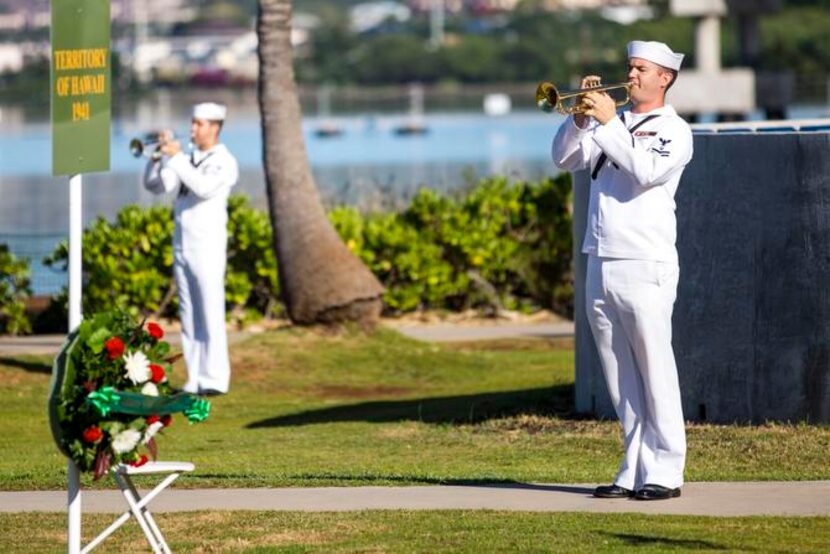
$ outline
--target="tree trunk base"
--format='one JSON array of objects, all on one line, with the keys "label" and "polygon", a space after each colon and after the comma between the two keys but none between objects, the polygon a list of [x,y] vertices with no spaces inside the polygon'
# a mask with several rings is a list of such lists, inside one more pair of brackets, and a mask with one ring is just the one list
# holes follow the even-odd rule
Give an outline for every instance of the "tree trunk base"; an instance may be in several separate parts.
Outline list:
[{"label": "tree trunk base", "polygon": [[348,322],[356,322],[362,325],[365,330],[370,330],[375,328],[378,324],[383,304],[381,298],[378,297],[374,298],[356,300],[348,304],[329,308],[316,314],[314,321],[308,323],[317,323],[329,325],[335,325]]}]

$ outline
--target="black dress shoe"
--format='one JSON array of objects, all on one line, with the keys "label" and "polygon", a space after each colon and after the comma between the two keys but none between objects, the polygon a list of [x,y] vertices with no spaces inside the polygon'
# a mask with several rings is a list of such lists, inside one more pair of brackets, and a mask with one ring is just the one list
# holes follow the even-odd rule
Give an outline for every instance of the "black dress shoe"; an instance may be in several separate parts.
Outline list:
[{"label": "black dress shoe", "polygon": [[594,490],[594,497],[603,498],[630,498],[634,496],[634,491],[615,485],[599,486]]},{"label": "black dress shoe", "polygon": [[207,389],[200,389],[199,391],[199,395],[210,397],[213,397],[223,395],[227,393],[215,389],[211,389],[209,388]]},{"label": "black dress shoe", "polygon": [[675,488],[673,489],[654,484],[645,484],[641,489],[637,490],[634,498],[638,500],[662,500],[674,498],[681,496],[681,488]]}]

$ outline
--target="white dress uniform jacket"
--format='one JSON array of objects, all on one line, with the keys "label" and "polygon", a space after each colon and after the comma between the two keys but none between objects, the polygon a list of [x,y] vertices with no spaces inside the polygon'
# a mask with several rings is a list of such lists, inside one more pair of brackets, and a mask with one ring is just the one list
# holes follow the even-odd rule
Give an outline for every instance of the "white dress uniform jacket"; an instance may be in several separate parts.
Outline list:
[{"label": "white dress uniform jacket", "polygon": [[[675,195],[683,169],[692,157],[692,131],[669,105],[644,114],[626,112],[602,126],[592,119],[585,129],[578,128],[570,117],[563,123],[553,142],[552,155],[557,166],[573,171],[589,169],[592,174],[586,233],[582,251],[589,255],[586,282],[586,313],[597,347],[609,394],[622,425],[625,453],[614,484],[633,491],[649,483],[671,488],[682,486],[686,451],[685,430],[677,371],[671,343],[672,333],[671,320],[679,274],[676,247]],[[641,124],[633,133],[628,129]]]},{"label": "white dress uniform jacket", "polygon": [[238,181],[238,166],[234,157],[222,143],[206,151],[196,150],[189,156],[181,152],[170,158],[148,163],[144,180],[147,189],[155,193],[173,193],[177,195],[174,205],[175,228],[174,245],[174,270],[179,294],[180,314],[182,322],[182,347],[188,371],[188,380],[183,390],[195,393],[211,389],[222,392],[228,392],[230,376],[225,323],[225,302],[224,283],[227,243],[227,200],[231,189]]},{"label": "white dress uniform jacket", "polygon": [[[601,257],[666,261],[676,261],[676,223],[674,198],[683,169],[692,158],[693,146],[691,129],[672,107],[665,106],[644,114],[637,114],[627,111],[604,126],[594,120],[584,129],[577,127],[570,116],[562,125],[553,142],[552,155],[557,167],[571,171],[590,169],[593,173],[602,154],[607,157],[592,183],[589,203],[588,222],[582,252]],[[627,129],[650,116],[655,116],[631,134]]]}]

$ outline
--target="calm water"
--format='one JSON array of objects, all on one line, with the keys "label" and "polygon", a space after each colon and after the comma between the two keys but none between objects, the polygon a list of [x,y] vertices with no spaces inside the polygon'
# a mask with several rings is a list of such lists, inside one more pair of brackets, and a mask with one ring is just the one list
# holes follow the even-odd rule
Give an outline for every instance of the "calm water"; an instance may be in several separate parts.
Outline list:
[{"label": "calm water", "polygon": [[[366,203],[378,192],[404,200],[422,185],[448,190],[462,184],[472,175],[505,174],[519,178],[536,178],[556,170],[549,162],[550,141],[562,117],[526,112],[497,118],[476,114],[429,114],[422,119],[428,130],[424,135],[399,136],[393,130],[408,120],[405,116],[356,116],[333,118],[327,121],[343,130],[341,136],[320,139],[314,132],[322,122],[317,117],[304,121],[305,142],[317,183],[329,202]],[[4,200],[0,209],[0,234],[15,231],[59,232],[65,228],[66,177],[51,177],[51,138],[48,124],[38,123],[1,135],[2,171],[0,175],[0,191]],[[123,205],[132,202],[146,204],[156,200],[139,186],[143,161],[132,158],[128,152],[129,140],[148,128],[126,123],[113,126],[110,173],[84,175],[85,219],[98,215],[111,216]],[[248,194],[257,202],[264,200],[264,181],[261,166],[261,138],[258,120],[228,121],[222,139],[238,159],[243,175],[237,190]],[[170,123],[171,128],[186,131],[188,122],[181,120]]]},{"label": "calm water", "polygon": [[[535,179],[558,172],[549,159],[550,141],[564,117],[528,110],[515,111],[507,116],[491,117],[479,112],[427,113],[421,120],[428,130],[424,135],[399,136],[394,129],[410,120],[404,104],[397,113],[347,115],[329,118],[309,117],[304,120],[304,138],[315,179],[327,205],[347,203],[377,210],[402,205],[422,186],[448,191],[487,175],[505,175],[512,179]],[[39,117],[32,118],[7,108],[0,111],[3,132],[0,141],[0,243],[7,243],[14,253],[32,259],[34,292],[49,293],[63,286],[66,276],[43,267],[39,262],[68,232],[68,177],[51,177],[51,140],[49,123],[42,109]],[[189,127],[188,108],[192,98],[164,97],[120,107],[113,115],[110,172],[84,175],[83,214],[85,223],[99,216],[112,218],[120,208],[131,203],[145,205],[172,200],[147,193],[139,183],[144,160],[136,160],[127,152],[130,139],[147,131],[169,127],[186,136]],[[222,138],[239,161],[242,172],[236,191],[247,194],[255,205],[265,208],[264,178],[261,166],[261,136],[255,98],[223,99],[232,107]],[[323,123],[335,125],[343,131],[339,137],[321,138],[314,133]],[[816,110],[807,109],[791,117],[811,117]]]}]

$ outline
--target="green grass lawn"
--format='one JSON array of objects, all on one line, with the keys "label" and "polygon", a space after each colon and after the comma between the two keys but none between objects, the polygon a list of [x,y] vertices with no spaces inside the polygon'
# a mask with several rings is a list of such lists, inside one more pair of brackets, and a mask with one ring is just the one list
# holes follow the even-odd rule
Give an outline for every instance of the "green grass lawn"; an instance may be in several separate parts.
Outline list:
[{"label": "green grass lawn", "polygon": [[[596,514],[471,511],[443,512],[381,511],[336,513],[257,512],[224,512],[168,513],[158,520],[173,551],[198,552],[419,552],[557,552],[561,553],[701,551],[787,553],[825,552],[830,540],[830,518],[780,518],[762,517],[728,518],[657,516],[630,514]],[[0,535],[6,551],[31,553],[65,551],[65,514],[0,514]],[[100,549],[104,552],[140,552],[148,550],[138,526],[132,521],[106,541]],[[84,516],[84,540],[88,540],[112,521],[111,515]]]},{"label": "green grass lawn", "polygon": [[[161,459],[194,461],[197,471],[179,481],[181,487],[234,487],[497,482],[608,482],[613,476],[622,451],[617,422],[576,418],[571,410],[573,390],[573,351],[571,341],[518,340],[444,346],[413,341],[387,329],[369,336],[350,332],[335,334],[303,329],[288,329],[256,335],[232,346],[233,374],[231,395],[216,399],[208,422],[191,426],[180,416],[158,441]],[[797,480],[830,478],[830,426],[772,424],[757,426],[690,425],[687,480]],[[0,490],[64,489],[66,460],[56,450],[48,430],[45,407],[50,361],[47,357],[0,358],[0,392],[3,396],[0,421]],[[183,368],[178,366],[174,383],[181,383]]]}]

